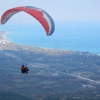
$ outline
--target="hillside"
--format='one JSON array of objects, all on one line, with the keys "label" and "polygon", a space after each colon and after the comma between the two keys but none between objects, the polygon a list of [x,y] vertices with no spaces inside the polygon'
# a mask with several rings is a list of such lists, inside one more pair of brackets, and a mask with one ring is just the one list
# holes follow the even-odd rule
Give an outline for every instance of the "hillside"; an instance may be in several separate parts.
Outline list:
[{"label": "hillside", "polygon": [[[41,100],[50,100],[47,98],[52,98],[52,100],[58,98],[61,100],[64,98],[67,100],[67,97],[71,98],[71,100],[76,100],[75,97],[86,98],[88,98],[85,100],[99,100],[100,85],[99,80],[100,82],[100,56],[98,55],[92,54],[88,52],[83,52],[64,50],[59,50],[42,48],[20,45],[12,43],[8,41],[4,38],[5,32],[0,32],[0,71],[1,69],[0,76],[0,91],[5,91],[10,93],[14,92],[19,94],[22,95],[33,98],[36,100],[40,99]],[[22,74],[20,70],[20,66],[23,64],[27,65],[30,69],[29,74]],[[92,98],[97,98],[95,99],[90,99]],[[88,97],[91,95],[91,98]]]}]

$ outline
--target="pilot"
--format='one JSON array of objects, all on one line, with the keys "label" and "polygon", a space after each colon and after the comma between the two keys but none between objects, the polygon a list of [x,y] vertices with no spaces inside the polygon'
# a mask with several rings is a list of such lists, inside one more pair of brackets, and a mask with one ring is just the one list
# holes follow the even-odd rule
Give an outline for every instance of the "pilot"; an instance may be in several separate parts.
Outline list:
[{"label": "pilot", "polygon": [[29,69],[28,69],[26,65],[26,68],[23,64],[21,67],[21,72],[24,73],[28,74]]}]

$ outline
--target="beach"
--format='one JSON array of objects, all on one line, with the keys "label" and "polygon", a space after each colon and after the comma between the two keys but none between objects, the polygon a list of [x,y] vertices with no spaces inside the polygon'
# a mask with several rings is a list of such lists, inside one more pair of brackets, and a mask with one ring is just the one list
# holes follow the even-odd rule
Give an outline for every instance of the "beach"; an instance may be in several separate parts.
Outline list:
[{"label": "beach", "polygon": [[6,39],[6,35],[10,32],[6,32],[0,31],[0,43],[5,44],[5,43],[9,43],[11,42]]}]

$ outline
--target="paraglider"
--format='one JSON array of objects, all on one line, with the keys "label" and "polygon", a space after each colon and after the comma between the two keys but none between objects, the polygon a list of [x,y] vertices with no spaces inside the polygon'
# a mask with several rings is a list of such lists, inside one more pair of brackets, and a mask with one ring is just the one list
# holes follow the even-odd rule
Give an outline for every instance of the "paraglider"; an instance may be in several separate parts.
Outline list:
[{"label": "paraglider", "polygon": [[[46,32],[47,36],[48,36],[52,35],[55,29],[55,25],[53,20],[51,16],[46,12],[43,10],[39,8],[28,6],[19,6],[21,7],[17,7],[9,9],[6,11],[4,13],[1,18],[1,25],[4,24],[15,14],[22,11],[25,12],[30,15],[34,18],[38,20],[43,27]],[[24,73],[28,74],[29,69],[23,65],[21,67],[21,72]]]},{"label": "paraglider", "polygon": [[29,69],[28,68],[27,66],[22,65],[21,68],[21,72],[24,73],[28,74]]},{"label": "paraglider", "polygon": [[19,6],[21,7],[16,7],[8,10],[5,12],[4,13],[1,18],[1,24],[5,24],[13,15],[21,11],[25,12],[29,14],[40,22],[44,29],[45,29],[47,36],[52,35],[55,29],[55,25],[53,20],[49,14],[43,10],[35,7],[27,6]]}]

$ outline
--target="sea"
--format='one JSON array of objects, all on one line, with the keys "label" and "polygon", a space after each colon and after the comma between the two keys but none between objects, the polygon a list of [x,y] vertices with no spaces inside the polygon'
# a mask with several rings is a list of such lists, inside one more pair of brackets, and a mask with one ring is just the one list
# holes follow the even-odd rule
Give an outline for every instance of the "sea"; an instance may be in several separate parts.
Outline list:
[{"label": "sea", "polygon": [[6,35],[6,39],[13,43],[25,45],[32,46],[40,47],[45,48],[57,49],[66,50],[70,50],[82,52],[89,52],[95,54],[100,54],[100,23],[98,22],[59,22],[57,23],[56,21],[55,25],[55,29],[54,33],[50,36],[47,36],[45,31],[41,24],[40,23],[35,25],[36,24],[25,24],[5,24],[0,27],[0,30],[10,32]]}]

